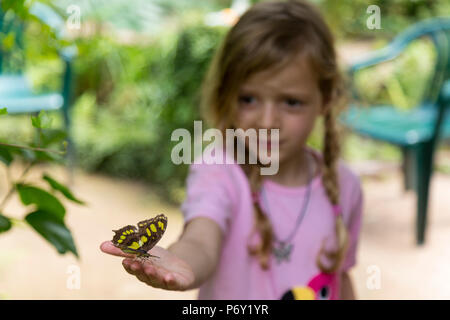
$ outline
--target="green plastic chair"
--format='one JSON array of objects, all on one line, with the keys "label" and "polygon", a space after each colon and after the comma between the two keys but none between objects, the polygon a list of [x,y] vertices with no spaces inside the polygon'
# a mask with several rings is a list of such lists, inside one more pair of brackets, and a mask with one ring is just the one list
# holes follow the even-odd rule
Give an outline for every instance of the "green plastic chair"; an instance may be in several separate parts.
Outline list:
[{"label": "green plastic chair", "polygon": [[[429,37],[435,47],[437,56],[434,70],[420,103],[410,111],[404,111],[391,105],[382,105],[362,106],[355,103],[350,105],[349,109],[341,115],[340,120],[348,128],[363,136],[393,144],[401,148],[403,157],[404,186],[406,190],[412,189],[416,191],[417,199],[416,242],[420,245],[425,242],[425,234],[430,181],[433,170],[433,157],[438,141],[450,138],[450,114],[449,110],[450,84],[450,18],[443,17],[426,20],[413,25],[400,34],[389,44],[385,47],[372,53],[367,57],[349,67],[350,80],[354,82],[354,74],[359,70],[392,60],[398,56],[411,41],[423,37]],[[352,94],[356,101],[360,100],[355,86],[351,85]]]},{"label": "green plastic chair", "polygon": [[[2,11],[0,6],[0,30],[4,35],[14,33],[14,44],[11,50],[3,50],[0,46],[0,108],[6,107],[8,114],[34,114],[38,113],[42,110],[49,111],[55,110],[61,112],[64,120],[64,129],[66,130],[68,146],[67,155],[71,175],[74,163],[74,144],[70,134],[71,130],[71,119],[70,114],[72,87],[72,62],[77,53],[77,48],[73,45],[62,48],[58,52],[60,57],[64,63],[64,71],[61,80],[62,84],[60,92],[51,92],[43,94],[34,94],[23,69],[25,64],[24,53],[23,32],[25,27],[24,22],[14,15],[13,10]],[[55,32],[56,36],[60,39],[64,38],[65,22],[63,18],[59,15],[50,7],[35,1],[29,9],[29,13],[37,18]]]}]

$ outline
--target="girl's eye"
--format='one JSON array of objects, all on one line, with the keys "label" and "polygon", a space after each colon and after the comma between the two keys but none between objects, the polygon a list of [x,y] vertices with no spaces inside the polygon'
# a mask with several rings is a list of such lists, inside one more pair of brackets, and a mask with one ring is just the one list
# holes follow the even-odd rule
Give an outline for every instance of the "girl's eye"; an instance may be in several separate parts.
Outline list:
[{"label": "girl's eye", "polygon": [[244,96],[244,95],[239,97],[239,102],[243,104],[250,104],[255,101],[254,97],[250,96]]},{"label": "girl's eye", "polygon": [[285,100],[286,104],[291,107],[294,107],[299,106],[303,104],[303,102],[296,99],[290,98],[289,98]]}]

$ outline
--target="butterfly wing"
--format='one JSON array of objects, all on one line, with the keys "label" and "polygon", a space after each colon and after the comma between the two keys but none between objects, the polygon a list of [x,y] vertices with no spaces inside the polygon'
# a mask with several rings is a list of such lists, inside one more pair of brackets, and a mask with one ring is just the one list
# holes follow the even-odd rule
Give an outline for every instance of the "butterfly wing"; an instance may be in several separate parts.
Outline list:
[{"label": "butterfly wing", "polygon": [[142,243],[140,242],[140,238],[138,229],[135,226],[129,225],[124,227],[123,227],[118,230],[113,230],[115,234],[112,240],[112,242],[116,247],[120,248],[123,252],[141,255],[145,252],[141,252]]},{"label": "butterfly wing", "polygon": [[143,250],[148,251],[156,245],[161,238],[165,231],[167,227],[167,217],[163,214],[162,214],[150,219],[142,221],[138,223],[139,230],[138,232],[141,240],[143,244],[142,247]]}]

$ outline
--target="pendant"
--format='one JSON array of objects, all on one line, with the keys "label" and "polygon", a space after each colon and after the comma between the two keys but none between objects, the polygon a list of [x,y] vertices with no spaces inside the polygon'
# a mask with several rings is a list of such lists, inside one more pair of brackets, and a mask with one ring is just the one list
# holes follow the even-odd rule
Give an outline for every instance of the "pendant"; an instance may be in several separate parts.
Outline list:
[{"label": "pendant", "polygon": [[273,253],[278,263],[280,263],[284,260],[288,261],[290,260],[290,256],[293,246],[291,243],[288,243],[280,242],[278,247],[274,247],[273,249]]}]

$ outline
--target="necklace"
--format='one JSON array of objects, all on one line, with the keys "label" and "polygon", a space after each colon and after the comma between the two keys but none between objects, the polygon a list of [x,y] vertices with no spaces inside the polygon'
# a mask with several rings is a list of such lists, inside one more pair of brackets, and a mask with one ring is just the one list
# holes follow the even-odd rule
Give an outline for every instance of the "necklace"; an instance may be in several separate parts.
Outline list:
[{"label": "necklace", "polygon": [[[304,202],[297,219],[296,224],[291,232],[285,240],[279,240],[275,234],[275,243],[272,251],[278,263],[285,261],[283,260],[289,261],[294,245],[290,242],[297,232],[300,225],[306,213],[309,202],[311,190],[312,174],[312,170],[311,166],[308,160],[308,182],[307,189]],[[266,214],[269,214],[269,207],[267,199],[265,192],[264,185],[261,191],[266,209]]]}]

